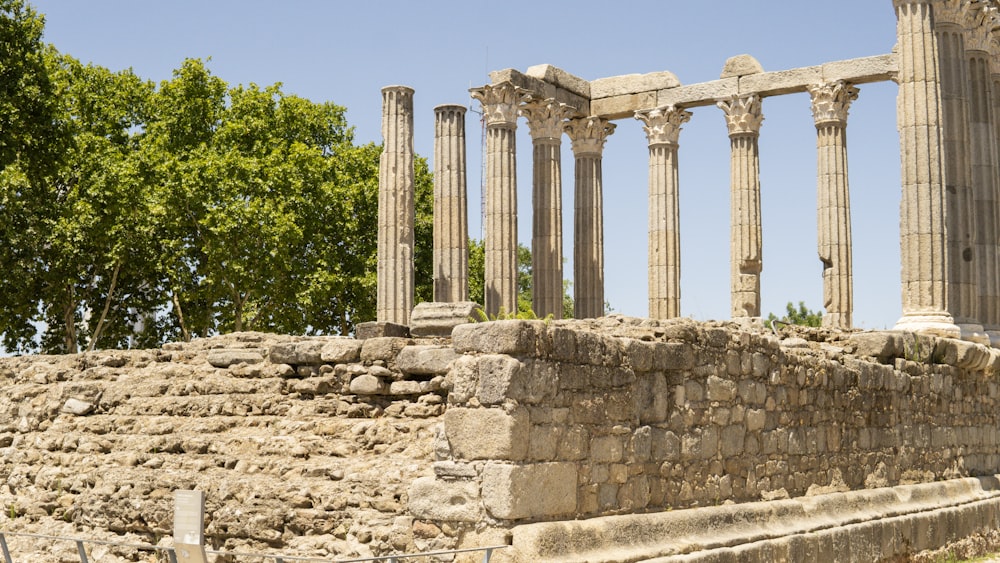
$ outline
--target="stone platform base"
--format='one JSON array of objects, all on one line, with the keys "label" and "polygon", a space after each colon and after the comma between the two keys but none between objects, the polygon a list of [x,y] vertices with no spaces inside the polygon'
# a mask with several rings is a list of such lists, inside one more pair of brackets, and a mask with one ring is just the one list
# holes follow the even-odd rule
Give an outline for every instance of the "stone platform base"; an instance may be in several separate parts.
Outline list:
[{"label": "stone platform base", "polygon": [[1000,475],[803,497],[793,499],[726,505],[649,514],[602,517],[586,520],[528,524],[513,528],[512,548],[505,553],[517,561],[654,563],[693,562],[717,563],[790,561],[872,562],[936,548],[969,535],[998,527],[1000,520]]}]

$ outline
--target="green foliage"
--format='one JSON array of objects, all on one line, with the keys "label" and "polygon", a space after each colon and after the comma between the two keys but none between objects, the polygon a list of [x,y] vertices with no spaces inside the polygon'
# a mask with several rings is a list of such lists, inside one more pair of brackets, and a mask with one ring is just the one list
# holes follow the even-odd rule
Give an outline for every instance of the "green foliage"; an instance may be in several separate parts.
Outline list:
[{"label": "green foliage", "polygon": [[[293,333],[348,333],[357,322],[375,319],[378,177],[379,145],[355,145],[343,106],[306,100],[283,92],[280,85],[231,87],[198,60],[185,60],[170,79],[156,85],[128,71],[115,72],[82,63],[40,43],[43,20],[20,0],[0,0],[0,201],[0,226],[6,243],[0,250],[0,332],[4,348],[11,352],[74,352],[84,347],[156,346],[167,341],[245,329]],[[430,300],[432,289],[432,180],[425,159],[416,158],[416,300]]]},{"label": "green foliage", "polygon": [[786,314],[779,319],[774,313],[770,313],[767,319],[769,325],[775,321],[783,322],[789,324],[812,327],[820,327],[822,324],[822,312],[809,310],[801,300],[796,308],[791,301],[786,304]]}]

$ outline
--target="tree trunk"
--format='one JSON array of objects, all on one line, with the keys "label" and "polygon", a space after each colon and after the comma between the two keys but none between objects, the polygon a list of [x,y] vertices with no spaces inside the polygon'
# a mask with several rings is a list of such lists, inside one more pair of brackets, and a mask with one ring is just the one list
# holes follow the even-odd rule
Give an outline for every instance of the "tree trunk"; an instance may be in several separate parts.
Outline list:
[{"label": "tree trunk", "polygon": [[120,270],[121,262],[117,260],[113,274],[110,286],[102,312],[96,328],[89,344],[88,351],[93,351],[100,336],[108,313],[115,289],[116,289],[117,278]]},{"label": "tree trunk", "polygon": [[72,284],[67,285],[68,298],[63,311],[64,331],[64,340],[65,350],[67,354],[74,354],[78,352],[77,343],[77,338],[75,322],[75,313],[76,309],[75,294]]},{"label": "tree trunk", "polygon": [[185,342],[190,342],[191,336],[186,326],[180,302],[177,296],[176,291],[172,291],[172,302],[178,318],[178,322],[182,331],[182,337]]}]

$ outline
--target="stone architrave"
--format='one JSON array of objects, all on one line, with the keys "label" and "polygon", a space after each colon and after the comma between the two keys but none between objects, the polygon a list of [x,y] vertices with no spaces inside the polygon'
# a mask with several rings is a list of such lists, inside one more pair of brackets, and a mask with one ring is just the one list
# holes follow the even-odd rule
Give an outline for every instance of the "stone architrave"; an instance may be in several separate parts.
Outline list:
[{"label": "stone architrave", "polygon": [[470,89],[471,96],[482,104],[486,128],[485,218],[484,249],[484,304],[487,315],[494,316],[501,312],[513,313],[517,311],[517,205],[516,182],[516,123],[519,106],[526,95],[523,90],[508,82]]},{"label": "stone architrave", "polygon": [[603,218],[602,155],[607,137],[612,134],[616,126],[604,118],[592,117],[571,119],[565,126],[565,131],[570,137],[575,158],[574,268],[574,318],[596,318],[604,315],[604,273]]},{"label": "stone architrave", "polygon": [[939,72],[943,129],[944,168],[948,255],[948,309],[960,329],[963,339],[982,342],[988,340],[979,321],[978,262],[975,251],[976,227],[970,151],[972,145],[969,126],[970,85],[963,27],[956,23],[942,22],[935,13],[935,31],[939,52]]},{"label": "stone architrave", "polygon": [[442,105],[434,108],[435,120],[433,259],[434,301],[453,303],[468,301],[468,233],[465,117],[466,107],[459,105]]},{"label": "stone architrave", "polygon": [[902,178],[900,233],[902,276],[902,315],[894,329],[958,337],[960,331],[948,309],[948,257],[944,176],[944,154],[942,143],[941,103],[937,63],[938,59],[937,41],[933,29],[932,0],[894,0],[897,22],[898,74],[897,116],[899,129]]},{"label": "stone architrave", "polygon": [[405,86],[388,86],[382,89],[383,102],[382,123],[383,149],[379,163],[379,191],[377,263],[377,321],[407,325],[414,298],[414,268],[413,264],[415,209],[414,161],[413,146],[413,89]]},{"label": "stone architrave", "polygon": [[841,81],[809,87],[813,115],[817,131],[817,220],[819,257],[823,265],[824,327],[846,329],[852,326],[853,296],[851,224],[846,137],[846,130],[849,105],[858,97],[858,89]]},{"label": "stone architrave", "polygon": [[759,157],[758,142],[760,126],[763,120],[760,97],[755,94],[718,101],[717,105],[724,111],[731,143],[731,309],[733,318],[760,317],[760,274],[762,270],[762,235],[760,201]]},{"label": "stone architrave", "polygon": [[657,319],[673,318],[680,316],[680,227],[678,165],[678,142],[682,124],[690,119],[691,113],[673,105],[635,113],[635,118],[643,122],[649,148],[649,167],[648,190],[649,194],[648,285],[649,317]]},{"label": "stone architrave", "polygon": [[533,168],[532,305],[533,310],[540,318],[551,314],[557,320],[563,317],[563,267],[561,145],[564,121],[574,113],[574,108],[550,98],[529,100],[519,111],[527,120],[533,143]]},{"label": "stone architrave", "polygon": [[990,65],[990,56],[987,44],[968,51],[970,83],[969,126],[972,143],[970,152],[972,169],[976,233],[975,258],[978,264],[978,320],[983,323],[988,338],[995,345],[1000,344],[1000,261],[998,255],[998,246],[1000,239],[998,228],[997,172],[996,141],[994,134],[996,128],[993,101],[995,97]]}]

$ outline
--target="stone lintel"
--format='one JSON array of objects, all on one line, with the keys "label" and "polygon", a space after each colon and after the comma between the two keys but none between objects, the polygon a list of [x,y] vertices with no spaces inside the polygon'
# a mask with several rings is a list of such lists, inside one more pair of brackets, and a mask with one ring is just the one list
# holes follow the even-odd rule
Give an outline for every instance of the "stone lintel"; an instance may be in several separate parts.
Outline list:
[{"label": "stone lintel", "polygon": [[528,68],[525,74],[530,77],[536,78],[564,89],[579,96],[590,99],[592,96],[591,83],[586,80],[571,74],[559,68],[549,64],[533,65]]},{"label": "stone lintel", "polygon": [[719,99],[751,93],[756,93],[764,97],[807,91],[807,87],[815,84],[843,80],[854,85],[891,80],[897,70],[897,59],[894,53],[825,63],[821,65],[787,70],[744,75],[693,84],[662,88],[655,91],[655,102],[651,103],[650,92],[633,92],[629,94],[599,97],[595,93],[605,91],[603,86],[595,90],[594,83],[615,79],[600,79],[592,82],[592,91],[595,95],[591,103],[591,114],[610,119],[630,118],[635,112],[670,105],[686,108],[714,105]]},{"label": "stone lintel", "polygon": [[632,74],[599,79],[590,82],[590,90],[592,99],[606,98],[616,96],[641,93],[680,86],[681,84],[674,73],[667,71],[663,71],[645,74]]},{"label": "stone lintel", "polygon": [[567,89],[545,81],[536,77],[526,75],[514,69],[505,69],[489,73],[493,85],[509,82],[543,99],[548,98],[554,98],[557,102],[566,104],[576,109],[579,114],[586,116],[591,114],[589,98],[582,96]]}]

